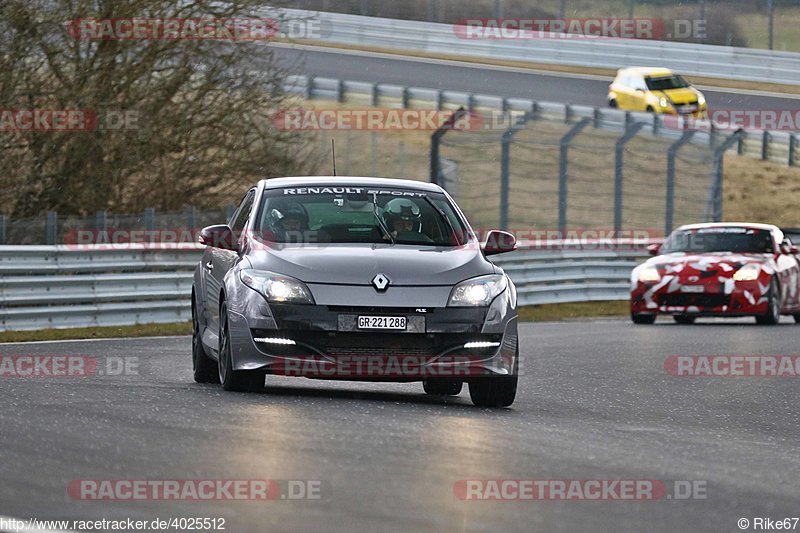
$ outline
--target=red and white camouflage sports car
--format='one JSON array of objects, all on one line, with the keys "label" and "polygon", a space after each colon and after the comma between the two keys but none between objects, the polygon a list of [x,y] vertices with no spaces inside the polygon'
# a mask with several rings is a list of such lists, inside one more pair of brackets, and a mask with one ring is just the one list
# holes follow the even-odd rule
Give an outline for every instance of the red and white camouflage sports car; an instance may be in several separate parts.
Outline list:
[{"label": "red and white camouflage sports car", "polygon": [[652,324],[659,313],[671,314],[679,324],[692,324],[697,317],[708,316],[732,317],[737,316],[754,316],[759,324],[778,324],[781,315],[794,315],[795,321],[800,323],[800,264],[798,250],[779,228],[771,225],[743,223],[714,223],[682,226],[672,233],[662,245],[651,245],[650,250],[654,257],[633,269],[631,281],[631,317],[635,324]]}]

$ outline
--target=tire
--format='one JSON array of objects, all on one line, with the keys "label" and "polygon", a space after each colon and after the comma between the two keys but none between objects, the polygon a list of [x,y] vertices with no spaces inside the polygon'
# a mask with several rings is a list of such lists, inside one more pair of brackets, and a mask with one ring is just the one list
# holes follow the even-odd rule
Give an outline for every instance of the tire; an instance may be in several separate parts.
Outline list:
[{"label": "tire", "polygon": [[217,365],[206,353],[202,343],[199,320],[194,295],[192,296],[192,325],[193,329],[192,336],[192,352],[193,374],[195,382],[200,383],[219,383],[219,375]]},{"label": "tire", "polygon": [[651,106],[647,106],[646,111],[646,112],[650,113],[654,113],[655,111],[655,109]]},{"label": "tire", "polygon": [[634,324],[641,325],[645,325],[654,324],[656,320],[656,314],[632,314],[631,318]]},{"label": "tire", "polygon": [[695,323],[696,317],[687,315],[674,315],[673,317],[674,321],[678,324],[685,325],[690,325]]},{"label": "tire", "polygon": [[461,381],[450,379],[429,379],[423,381],[423,387],[426,394],[436,396],[457,396],[461,393],[463,386],[463,382]]},{"label": "tire", "polygon": [[475,379],[469,382],[469,392],[471,400],[475,406],[482,407],[508,407],[512,405],[516,396],[518,382],[519,350],[517,349],[513,372],[511,376],[489,377],[484,377]]},{"label": "tire", "polygon": [[796,323],[800,324],[800,313],[792,315],[794,316],[795,323]]},{"label": "tire", "polygon": [[780,322],[781,310],[781,296],[779,286],[776,280],[773,278],[770,285],[768,300],[768,309],[767,314],[755,316],[758,325],[776,325]]},{"label": "tire", "polygon": [[614,109],[618,108],[618,104],[616,100],[617,99],[610,99],[608,103],[609,107]]},{"label": "tire", "polygon": [[255,392],[263,389],[264,385],[265,374],[260,371],[237,371],[232,368],[232,350],[228,323],[227,310],[227,306],[223,300],[220,310],[219,358],[218,365],[219,380],[224,390],[238,392]]}]

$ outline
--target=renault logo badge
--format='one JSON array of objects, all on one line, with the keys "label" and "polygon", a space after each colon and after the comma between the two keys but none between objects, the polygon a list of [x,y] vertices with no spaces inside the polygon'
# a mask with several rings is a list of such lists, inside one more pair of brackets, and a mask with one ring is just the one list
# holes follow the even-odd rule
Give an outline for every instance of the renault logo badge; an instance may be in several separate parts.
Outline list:
[{"label": "renault logo badge", "polygon": [[377,290],[382,292],[386,290],[390,283],[390,279],[383,274],[378,274],[373,278],[372,283]]}]

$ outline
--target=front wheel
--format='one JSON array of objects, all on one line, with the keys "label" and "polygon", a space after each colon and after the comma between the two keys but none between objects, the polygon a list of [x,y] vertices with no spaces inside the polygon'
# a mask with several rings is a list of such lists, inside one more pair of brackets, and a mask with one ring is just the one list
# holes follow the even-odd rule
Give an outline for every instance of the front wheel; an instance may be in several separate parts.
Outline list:
[{"label": "front wheel", "polygon": [[774,278],[771,280],[768,298],[768,311],[763,315],[755,316],[757,324],[764,325],[776,325],[780,322],[781,308],[782,307],[780,289],[778,284]]},{"label": "front wheel", "polygon": [[656,314],[632,314],[631,317],[633,323],[639,325],[654,324],[656,320]]},{"label": "front wheel", "polygon": [[517,349],[513,370],[511,375],[507,376],[477,378],[469,382],[469,391],[470,397],[474,405],[481,407],[508,407],[512,405],[516,396],[518,382],[519,364],[519,349]]},{"label": "front wheel", "polygon": [[193,376],[196,383],[219,383],[219,375],[216,364],[212,359],[208,357],[202,344],[202,335],[196,303],[193,295],[192,302],[192,350]]},{"label": "front wheel", "polygon": [[218,365],[219,379],[224,390],[228,391],[243,392],[255,392],[263,388],[264,384],[265,374],[260,371],[237,371],[233,369],[232,360],[232,350],[226,305],[223,301],[220,311],[219,358]]}]

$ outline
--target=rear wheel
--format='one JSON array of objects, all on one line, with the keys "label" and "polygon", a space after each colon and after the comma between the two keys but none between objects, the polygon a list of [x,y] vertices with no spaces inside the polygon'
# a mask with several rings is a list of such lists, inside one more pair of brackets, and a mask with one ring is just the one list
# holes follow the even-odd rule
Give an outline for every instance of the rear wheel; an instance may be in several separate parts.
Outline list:
[{"label": "rear wheel", "polygon": [[795,320],[795,322],[800,324],[800,313],[793,315]]},{"label": "rear wheel", "polygon": [[616,100],[617,99],[609,99],[608,106],[615,109],[618,108],[618,104]]},{"label": "rear wheel", "polygon": [[228,321],[226,304],[223,302],[220,311],[219,357],[218,366],[219,379],[224,390],[228,391],[245,392],[255,392],[262,389],[264,385],[265,374],[260,371],[237,371],[233,369],[232,362],[232,349]]},{"label": "rear wheel", "polygon": [[423,381],[423,387],[426,394],[437,396],[456,396],[461,393],[463,386],[463,382],[451,379],[437,379],[428,379]]},{"label": "rear wheel", "polygon": [[206,354],[202,343],[202,334],[199,322],[197,307],[193,295],[192,304],[192,351],[193,373],[194,380],[198,383],[219,383],[219,375],[216,363]]},{"label": "rear wheel", "polygon": [[646,112],[650,113],[654,113],[655,111],[655,109],[651,106],[647,106],[646,111]]},{"label": "rear wheel", "polygon": [[519,352],[518,347],[515,359],[514,368],[510,376],[488,377],[477,378],[469,382],[469,391],[470,397],[474,405],[481,407],[508,407],[512,405],[515,399],[518,382]]},{"label": "rear wheel", "polygon": [[631,318],[634,324],[641,325],[650,324],[654,324],[656,320],[656,315],[652,314],[632,314]]},{"label": "rear wheel", "polygon": [[676,323],[683,325],[690,325],[695,323],[696,317],[687,315],[675,315],[673,318]]},{"label": "rear wheel", "polygon": [[779,323],[781,314],[781,307],[782,307],[780,290],[777,281],[773,278],[770,284],[768,299],[768,309],[766,314],[756,316],[756,323],[762,325],[775,325]]}]

